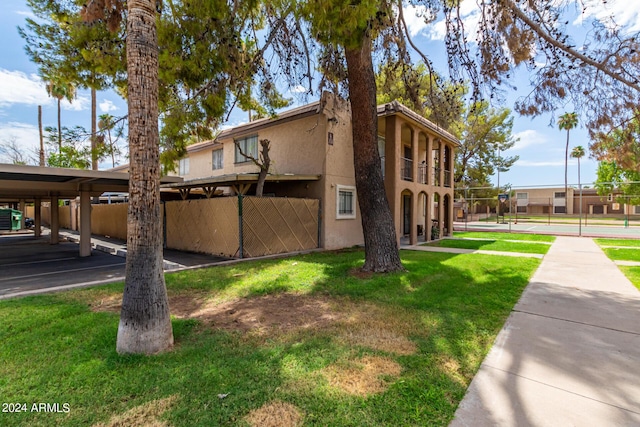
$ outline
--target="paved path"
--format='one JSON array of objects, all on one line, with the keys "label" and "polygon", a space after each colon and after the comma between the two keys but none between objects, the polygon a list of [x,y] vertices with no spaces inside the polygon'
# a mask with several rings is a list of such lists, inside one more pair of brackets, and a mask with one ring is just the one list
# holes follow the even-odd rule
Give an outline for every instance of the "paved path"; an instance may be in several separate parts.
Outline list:
[{"label": "paved path", "polygon": [[[464,254],[476,253],[481,254],[505,256],[518,257],[542,258],[545,256],[541,254],[513,252],[501,251],[481,250],[475,249],[455,248],[432,246],[410,245],[401,245],[401,249],[418,251],[433,252]],[[533,242],[525,242],[529,244]],[[522,241],[518,242],[522,244]]]},{"label": "paved path", "polygon": [[471,384],[449,427],[472,426],[640,426],[640,293],[622,274],[616,266],[590,238],[557,237],[498,336],[494,345]]}]

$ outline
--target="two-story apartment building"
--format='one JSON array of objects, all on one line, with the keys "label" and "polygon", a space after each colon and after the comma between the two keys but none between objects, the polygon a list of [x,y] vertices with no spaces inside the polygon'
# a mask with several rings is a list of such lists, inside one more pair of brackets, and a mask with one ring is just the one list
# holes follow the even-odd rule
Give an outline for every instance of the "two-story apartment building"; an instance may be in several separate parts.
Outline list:
[{"label": "two-story apartment building", "polygon": [[[269,139],[271,164],[264,190],[265,195],[321,199],[321,218],[320,245],[326,249],[346,247],[363,243],[363,238],[354,175],[351,118],[349,103],[325,92],[319,101],[283,112],[274,118],[261,119],[225,130],[213,140],[189,146],[186,157],[180,161],[178,174],[184,178],[184,183],[178,185],[186,198],[188,188],[202,191],[209,197],[215,195],[254,194],[259,168],[252,162],[247,160],[243,153],[259,158],[260,140]],[[378,106],[378,146],[384,175],[386,192],[396,226],[398,238],[406,235],[413,244],[420,238],[428,239],[433,224],[439,236],[451,233],[453,217],[453,169],[455,150],[458,144],[455,137],[397,102]]]}]

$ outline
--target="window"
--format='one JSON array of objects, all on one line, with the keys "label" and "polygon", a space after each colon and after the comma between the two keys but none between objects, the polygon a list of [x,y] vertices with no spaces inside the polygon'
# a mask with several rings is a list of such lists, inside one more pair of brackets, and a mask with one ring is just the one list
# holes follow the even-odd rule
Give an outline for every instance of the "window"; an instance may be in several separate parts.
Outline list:
[{"label": "window", "polygon": [[351,187],[338,185],[337,188],[337,202],[336,219],[354,219],[356,216],[356,205],[355,207],[356,199],[356,191],[355,187]]},{"label": "window", "polygon": [[517,206],[517,213],[527,213],[527,206]]},{"label": "window", "polygon": [[236,140],[234,146],[235,144],[235,163],[242,163],[250,160],[242,154],[241,151],[247,155],[257,159],[258,155],[258,138],[256,134],[252,136]]},{"label": "window", "polygon": [[179,160],[179,175],[183,176],[189,174],[189,159],[188,157]]},{"label": "window", "polygon": [[634,214],[640,214],[640,206],[634,206]]},{"label": "window", "polygon": [[223,169],[223,149],[218,149],[213,151],[212,152],[212,169],[215,170],[219,169]]},{"label": "window", "polygon": [[524,192],[525,193],[521,192],[520,193],[516,193],[516,198],[521,200],[524,199],[528,199],[528,193]]},{"label": "window", "polygon": [[566,207],[564,206],[554,206],[554,213],[566,213]]},{"label": "window", "polygon": [[565,192],[554,192],[554,198],[565,198]]}]

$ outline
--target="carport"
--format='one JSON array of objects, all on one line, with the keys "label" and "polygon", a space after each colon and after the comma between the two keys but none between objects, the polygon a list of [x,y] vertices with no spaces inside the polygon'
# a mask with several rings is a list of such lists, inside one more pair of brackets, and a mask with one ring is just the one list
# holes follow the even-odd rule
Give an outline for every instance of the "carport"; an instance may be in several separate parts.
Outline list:
[{"label": "carport", "polygon": [[[39,238],[41,222],[41,202],[49,200],[52,206],[57,206],[60,200],[74,199],[79,196],[80,200],[80,257],[91,256],[91,198],[100,196],[103,192],[128,192],[129,174],[118,172],[85,170],[16,165],[6,164],[0,164],[0,203],[18,203],[21,211],[25,211],[26,203],[34,203],[35,236]],[[57,244],[59,240],[59,221],[57,209],[51,209],[51,244]],[[182,182],[182,177],[163,177],[161,183],[167,183]]]}]

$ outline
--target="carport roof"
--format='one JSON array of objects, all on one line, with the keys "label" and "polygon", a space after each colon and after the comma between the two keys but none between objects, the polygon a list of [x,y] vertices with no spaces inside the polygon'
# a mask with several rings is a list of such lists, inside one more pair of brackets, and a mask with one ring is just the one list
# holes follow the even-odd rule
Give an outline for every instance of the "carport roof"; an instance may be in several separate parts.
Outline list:
[{"label": "carport roof", "polygon": [[[233,185],[257,183],[259,173],[245,173],[243,174],[229,174],[211,177],[200,178],[172,183],[163,184],[161,188],[182,189],[195,188],[211,186],[229,186]],[[266,178],[267,182],[307,181],[316,181],[320,179],[322,175],[306,174],[268,174]]]},{"label": "carport roof", "polygon": [[[0,200],[11,201],[16,201],[20,199],[31,200],[38,198],[47,199],[53,196],[60,198],[74,198],[79,195],[80,191],[88,191],[93,196],[97,196],[105,192],[128,192],[129,173],[44,167],[6,164],[0,164]],[[182,182],[182,177],[163,177],[161,183],[173,183]]]}]

